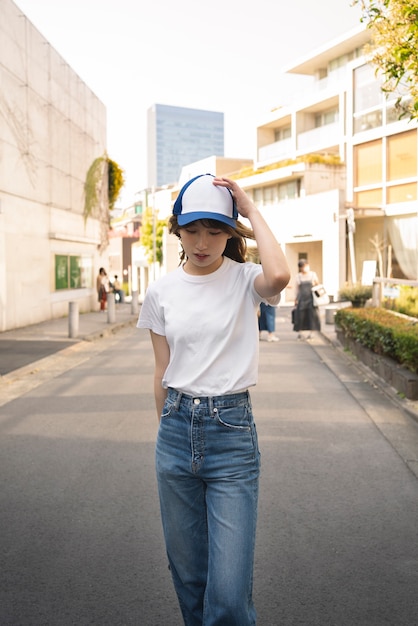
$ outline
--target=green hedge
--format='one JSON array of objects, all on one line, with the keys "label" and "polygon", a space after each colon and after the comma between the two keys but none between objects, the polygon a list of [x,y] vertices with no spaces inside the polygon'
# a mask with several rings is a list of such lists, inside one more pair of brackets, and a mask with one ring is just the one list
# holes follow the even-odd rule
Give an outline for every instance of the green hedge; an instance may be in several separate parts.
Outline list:
[{"label": "green hedge", "polygon": [[400,316],[381,308],[362,308],[358,309],[340,309],[335,315],[335,324],[349,337],[360,343],[375,353],[389,357],[413,372],[418,374],[418,324],[417,320]]}]

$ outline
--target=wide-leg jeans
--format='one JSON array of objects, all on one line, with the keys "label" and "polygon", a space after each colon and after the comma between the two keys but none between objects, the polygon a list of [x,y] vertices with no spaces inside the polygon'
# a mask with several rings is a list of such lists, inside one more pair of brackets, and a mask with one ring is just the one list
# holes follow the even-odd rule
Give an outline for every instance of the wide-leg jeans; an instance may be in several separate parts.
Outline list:
[{"label": "wide-leg jeans", "polygon": [[170,388],[161,416],[156,448],[156,466],[163,528],[170,569],[183,617],[186,626],[255,626],[256,616],[252,598],[254,551],[256,528],[260,456],[249,392],[213,397],[190,397]]}]

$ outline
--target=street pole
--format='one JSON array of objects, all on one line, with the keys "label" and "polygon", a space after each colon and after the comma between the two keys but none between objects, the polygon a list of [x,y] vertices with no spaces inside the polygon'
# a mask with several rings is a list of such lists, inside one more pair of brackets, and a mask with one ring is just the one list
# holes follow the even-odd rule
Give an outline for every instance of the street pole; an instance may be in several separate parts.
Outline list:
[{"label": "street pole", "polygon": [[355,223],[354,216],[354,212],[352,208],[348,208],[346,213],[347,217],[348,235],[349,253],[350,259],[351,275],[352,283],[355,284],[357,283],[357,278],[355,258],[354,241]]}]

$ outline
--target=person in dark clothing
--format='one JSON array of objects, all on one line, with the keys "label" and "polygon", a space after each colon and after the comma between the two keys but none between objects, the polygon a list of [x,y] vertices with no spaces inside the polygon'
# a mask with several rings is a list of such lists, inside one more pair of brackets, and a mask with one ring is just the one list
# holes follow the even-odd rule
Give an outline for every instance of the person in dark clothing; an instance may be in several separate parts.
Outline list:
[{"label": "person in dark clothing", "polygon": [[297,277],[297,290],[295,302],[295,308],[293,330],[298,332],[298,338],[303,339],[302,331],[308,331],[307,339],[311,339],[311,331],[320,331],[320,320],[317,307],[314,306],[312,292],[312,287],[319,284],[318,278],[316,273],[310,269],[309,262],[305,259],[301,259],[298,263],[299,271]]}]

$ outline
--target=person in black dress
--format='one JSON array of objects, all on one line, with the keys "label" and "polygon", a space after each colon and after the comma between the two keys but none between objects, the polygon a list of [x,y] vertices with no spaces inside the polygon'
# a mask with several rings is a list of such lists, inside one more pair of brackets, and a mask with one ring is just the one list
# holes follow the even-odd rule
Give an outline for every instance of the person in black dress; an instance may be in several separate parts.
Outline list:
[{"label": "person in black dress", "polygon": [[295,302],[295,308],[293,330],[297,332],[300,339],[304,338],[302,331],[308,331],[306,339],[311,339],[311,331],[320,331],[320,320],[317,307],[314,306],[312,292],[312,287],[319,284],[318,278],[316,273],[310,269],[309,262],[305,259],[301,259],[298,263],[299,271],[297,277],[297,290]]}]

